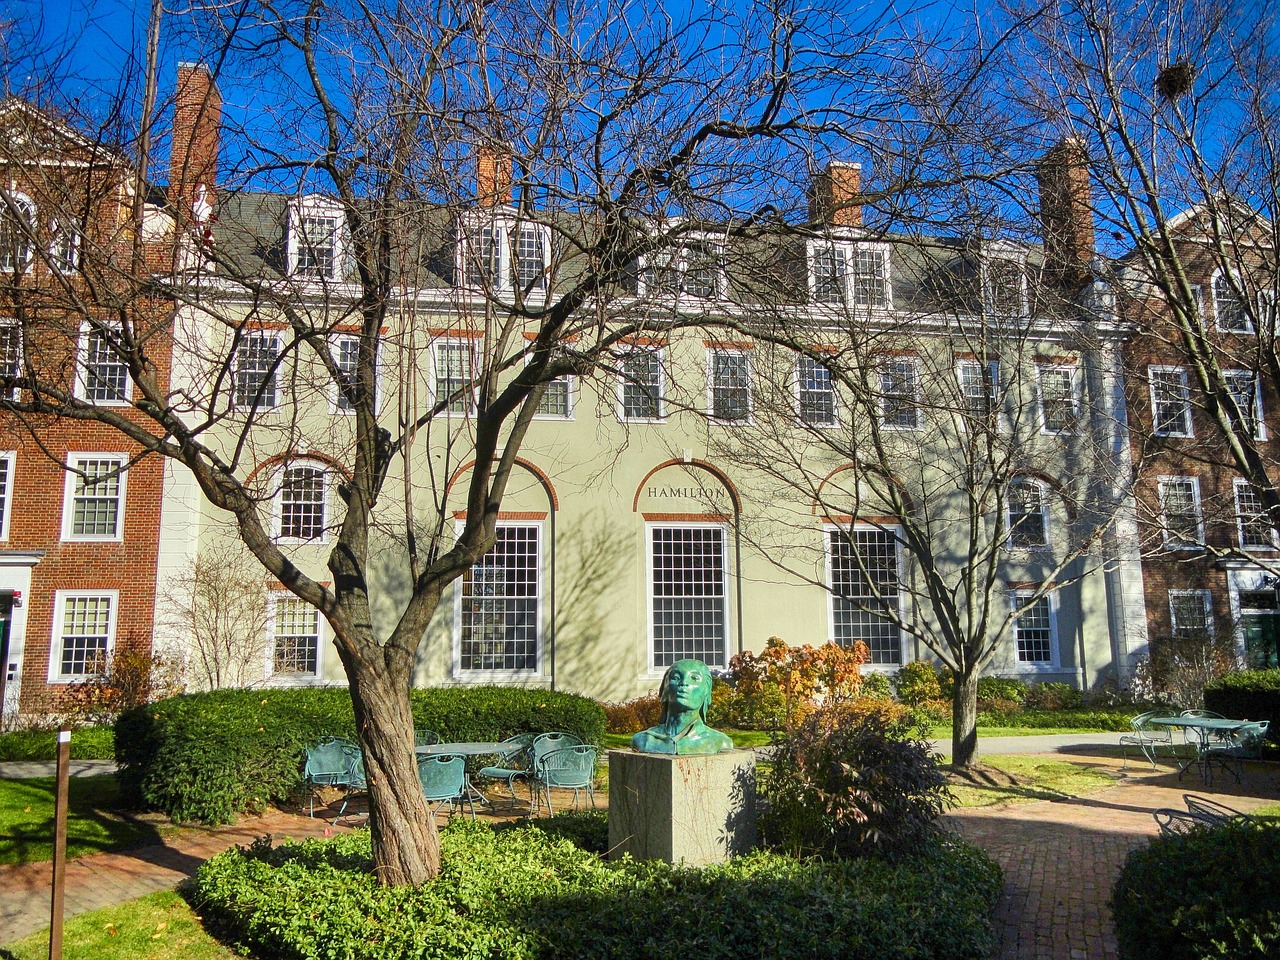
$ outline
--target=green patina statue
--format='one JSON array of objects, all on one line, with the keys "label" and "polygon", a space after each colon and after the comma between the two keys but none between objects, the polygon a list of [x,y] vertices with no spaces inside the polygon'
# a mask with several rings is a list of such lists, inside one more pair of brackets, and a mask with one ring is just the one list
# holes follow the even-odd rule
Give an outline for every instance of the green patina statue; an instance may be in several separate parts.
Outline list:
[{"label": "green patina statue", "polygon": [[635,735],[631,743],[632,748],[640,752],[670,754],[711,754],[734,749],[733,741],[725,734],[711,728],[705,722],[711,699],[712,677],[707,664],[695,659],[685,659],[674,662],[664,674],[659,696],[663,706],[663,716],[659,724]]}]

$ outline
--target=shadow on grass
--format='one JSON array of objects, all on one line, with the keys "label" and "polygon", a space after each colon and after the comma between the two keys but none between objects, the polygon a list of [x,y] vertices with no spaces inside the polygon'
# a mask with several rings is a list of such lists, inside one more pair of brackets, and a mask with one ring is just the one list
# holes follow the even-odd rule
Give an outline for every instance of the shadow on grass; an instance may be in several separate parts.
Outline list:
[{"label": "shadow on grass", "polygon": [[[120,808],[118,785],[114,776],[71,778],[68,785],[67,858],[137,846],[161,843],[161,834],[156,824]],[[0,864],[20,864],[46,861],[52,858],[55,821],[55,778],[0,781]]]}]

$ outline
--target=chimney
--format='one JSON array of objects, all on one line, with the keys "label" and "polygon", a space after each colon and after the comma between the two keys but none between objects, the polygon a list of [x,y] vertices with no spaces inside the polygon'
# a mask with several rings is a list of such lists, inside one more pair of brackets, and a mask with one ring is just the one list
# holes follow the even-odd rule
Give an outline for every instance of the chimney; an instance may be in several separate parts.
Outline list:
[{"label": "chimney", "polygon": [[860,227],[862,223],[862,207],[858,201],[861,194],[860,184],[861,164],[833,161],[815,177],[811,188],[809,202],[809,215],[812,222],[845,227]]},{"label": "chimney", "polygon": [[507,150],[486,145],[479,147],[477,157],[477,177],[476,181],[477,203],[483,207],[493,207],[512,203],[513,198],[512,189],[512,156]]},{"label": "chimney", "polygon": [[[203,64],[179,63],[178,68],[174,113],[168,197],[181,216],[202,221],[201,211],[212,209],[217,176],[218,144],[221,115],[221,98],[209,70]],[[193,213],[193,204],[201,209]]]},{"label": "chimney", "polygon": [[1070,136],[1051,148],[1041,159],[1037,167],[1037,174],[1046,261],[1046,273],[1049,279],[1067,287],[1078,287],[1087,282],[1092,273],[1090,265],[1094,255],[1094,230],[1091,185],[1085,144],[1079,137]]}]

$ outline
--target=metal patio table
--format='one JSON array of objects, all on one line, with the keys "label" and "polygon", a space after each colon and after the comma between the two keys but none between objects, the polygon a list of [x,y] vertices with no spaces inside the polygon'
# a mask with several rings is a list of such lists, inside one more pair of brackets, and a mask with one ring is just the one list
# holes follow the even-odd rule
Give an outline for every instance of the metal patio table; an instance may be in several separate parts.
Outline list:
[{"label": "metal patio table", "polygon": [[[1196,754],[1180,764],[1178,773],[1180,778],[1192,764],[1201,763],[1213,741],[1227,739],[1240,728],[1249,724],[1249,720],[1209,717],[1170,717],[1149,717],[1146,724],[1181,728],[1194,731],[1196,735]],[[1206,766],[1201,766],[1201,780],[1207,784],[1210,780]]]},{"label": "metal patio table", "polygon": [[[509,745],[501,742],[447,742],[415,747],[416,756],[460,756],[471,757],[492,754],[501,754],[509,749]],[[490,803],[489,798],[473,785],[468,771],[466,778],[466,789],[471,800],[486,804]]]}]

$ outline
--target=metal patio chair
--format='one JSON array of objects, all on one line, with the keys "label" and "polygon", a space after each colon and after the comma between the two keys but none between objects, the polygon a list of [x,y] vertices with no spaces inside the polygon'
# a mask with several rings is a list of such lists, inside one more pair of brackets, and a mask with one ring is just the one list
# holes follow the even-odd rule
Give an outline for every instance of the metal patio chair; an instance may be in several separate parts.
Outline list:
[{"label": "metal patio chair", "polygon": [[464,801],[469,804],[473,820],[475,816],[474,804],[467,789],[465,757],[453,755],[419,757],[417,762],[419,777],[428,804],[436,803],[435,813],[447,802],[450,806],[451,816],[456,805]]},{"label": "metal patio chair", "polygon": [[531,783],[534,794],[533,810],[541,809],[539,797],[545,797],[549,815],[554,816],[550,792],[552,788],[574,790],[573,805],[577,809],[581,793],[585,791],[594,810],[595,806],[593,787],[598,749],[595,745],[580,744],[549,751],[538,758]]},{"label": "metal patio chair", "polygon": [[1137,748],[1152,765],[1153,770],[1156,769],[1159,748],[1166,748],[1172,755],[1173,749],[1172,731],[1168,728],[1147,726],[1147,720],[1159,715],[1157,711],[1147,711],[1130,719],[1132,732],[1120,738],[1123,760],[1122,767],[1126,767],[1130,748]]},{"label": "metal patio chair", "polygon": [[429,746],[441,743],[441,738],[439,734],[432,730],[426,729],[416,729],[414,732],[414,743],[415,747]]},{"label": "metal patio chair", "polygon": [[497,754],[498,760],[496,764],[480,768],[476,775],[505,782],[511,795],[513,811],[518,800],[514,787],[515,780],[530,778],[532,763],[531,747],[537,735],[532,733],[523,733],[511,737],[503,742],[503,750]]},{"label": "metal patio chair", "polygon": [[1228,738],[1203,750],[1200,759],[1203,780],[1207,784],[1211,784],[1214,765],[1232,774],[1237,784],[1241,781],[1243,770],[1243,760],[1258,758],[1262,744],[1269,730],[1270,720],[1243,724],[1230,733]]},{"label": "metal patio chair", "polygon": [[1254,817],[1212,799],[1191,794],[1184,794],[1183,799],[1190,813],[1213,819],[1222,824],[1234,821],[1249,823],[1256,822]]},{"label": "metal patio chair", "polygon": [[1153,811],[1152,815],[1158,825],[1162,835],[1183,835],[1201,830],[1213,829],[1221,825],[1219,821],[1214,818],[1190,812],[1168,808],[1163,808]]},{"label": "metal patio chair", "polygon": [[315,746],[307,748],[302,781],[309,792],[309,816],[314,817],[314,802],[320,787],[331,787],[343,792],[343,801],[338,813],[339,817],[344,813],[352,794],[367,791],[367,784],[364,773],[363,758],[358,746],[349,740],[334,737],[323,740]]}]

